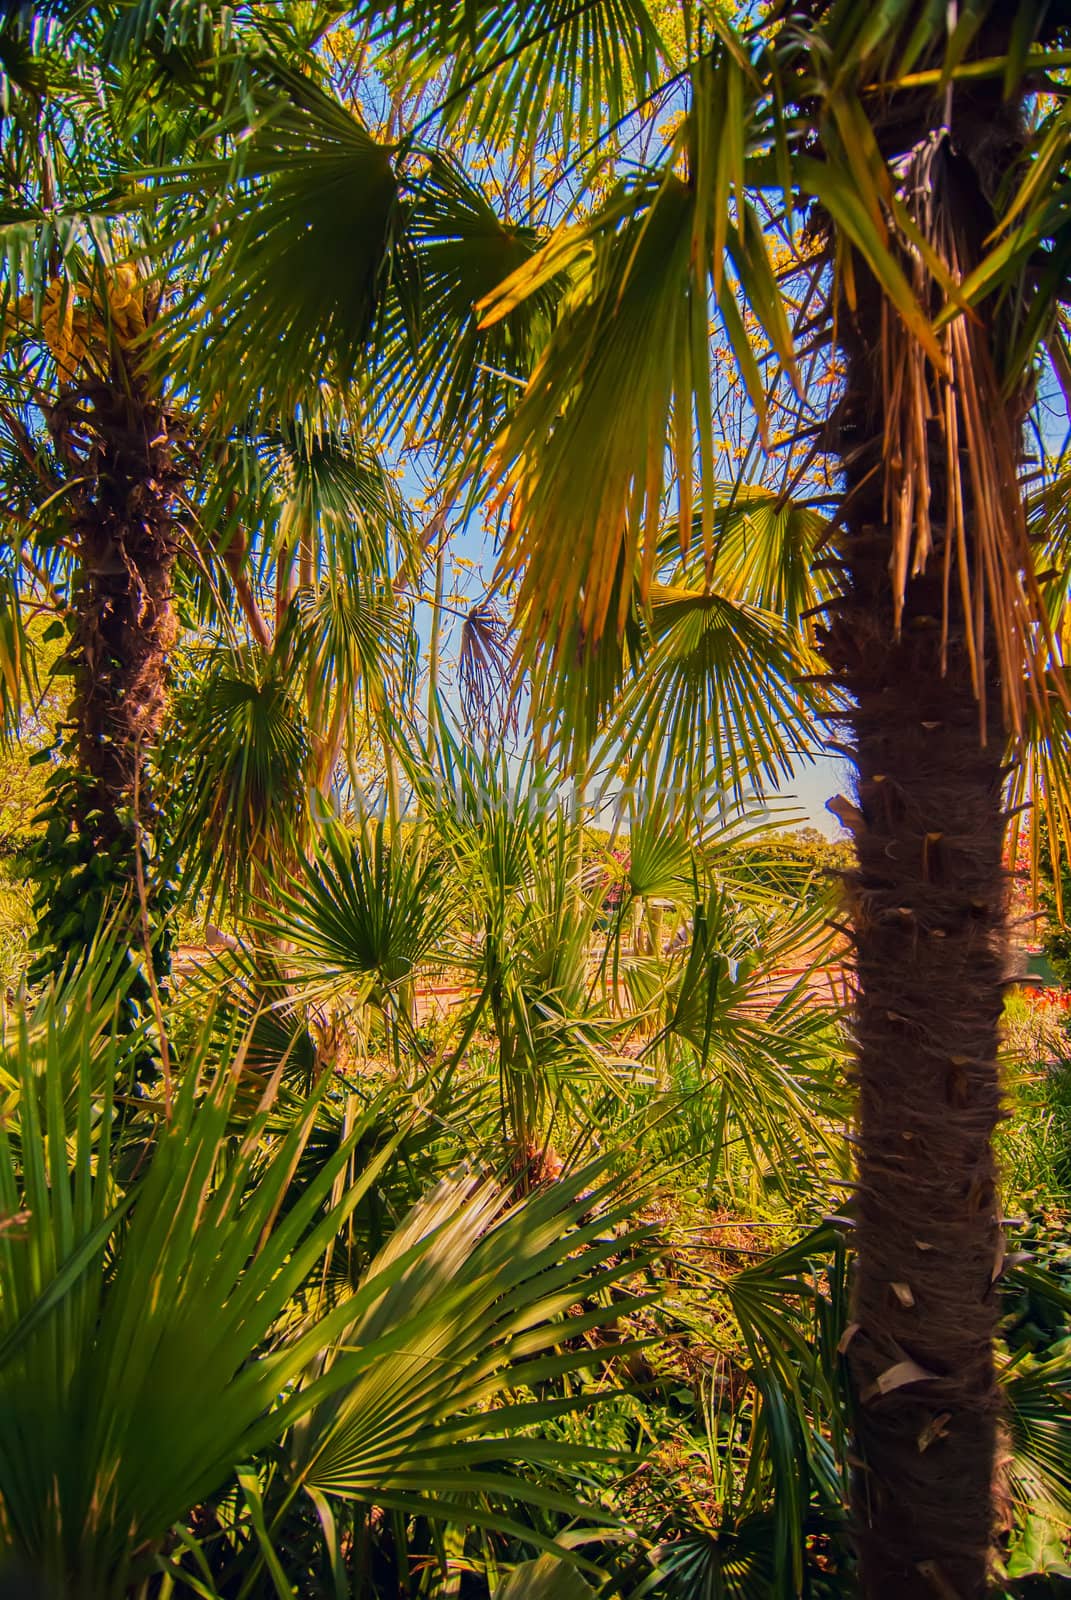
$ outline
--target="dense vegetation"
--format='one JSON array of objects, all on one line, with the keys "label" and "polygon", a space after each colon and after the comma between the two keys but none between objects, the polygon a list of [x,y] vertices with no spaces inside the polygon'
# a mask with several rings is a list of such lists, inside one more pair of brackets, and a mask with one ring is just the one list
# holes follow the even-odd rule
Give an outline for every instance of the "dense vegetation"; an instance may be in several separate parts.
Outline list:
[{"label": "dense vegetation", "polygon": [[[797,5],[321,0],[57,0],[0,7],[0,978],[0,1583],[32,1596],[515,1600],[1047,1596],[1071,1582],[1071,1060],[1059,1008],[1007,993],[1011,942],[1037,879],[1057,953],[1071,831],[1064,644],[1071,545],[1066,474],[1070,12],[1062,0],[798,0]],[[846,765],[842,843],[785,825],[777,795],[817,755]]]}]

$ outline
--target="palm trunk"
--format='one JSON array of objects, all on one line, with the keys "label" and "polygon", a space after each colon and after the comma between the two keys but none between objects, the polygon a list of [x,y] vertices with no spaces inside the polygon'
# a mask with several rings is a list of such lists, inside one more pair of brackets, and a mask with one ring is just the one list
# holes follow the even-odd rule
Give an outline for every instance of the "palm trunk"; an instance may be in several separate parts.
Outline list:
[{"label": "palm trunk", "polygon": [[[1000,1114],[998,1035],[1007,965],[1001,688],[991,629],[983,641],[964,603],[950,519],[948,420],[933,406],[920,446],[930,485],[916,482],[916,503],[930,519],[933,547],[925,572],[899,585],[892,573],[897,423],[885,409],[903,403],[890,384],[889,316],[874,280],[859,272],[855,305],[837,306],[847,385],[834,424],[847,490],[839,549],[841,588],[824,640],[825,652],[852,705],[846,720],[859,782],[853,824],[857,865],[848,885],[858,973],[855,1028],[859,1106],[853,1326],[848,1351],[856,1402],[855,1512],[864,1594],[871,1600],[970,1600],[985,1594],[993,1538],[1000,1407],[993,1358],[1001,1235],[992,1136]],[[999,82],[955,93],[950,140],[940,133],[947,106],[916,92],[875,108],[875,129],[888,159],[940,148],[924,200],[968,271],[993,223],[989,197],[1015,150],[1020,131],[1018,106],[1004,102]],[[1021,458],[1021,405],[1015,399],[986,417],[1013,467]],[[970,464],[960,449],[965,562],[976,590],[979,555],[974,539]],[[978,53],[998,55],[1007,41],[987,37]],[[998,348],[999,324],[986,329],[990,352]]]},{"label": "palm trunk", "polygon": [[941,671],[939,579],[914,584],[900,639],[893,637],[886,540],[861,532],[846,541],[847,587],[834,624],[845,685],[856,706],[851,720],[858,768],[857,868],[850,888],[857,958],[858,1192],[853,1322],[859,1326],[848,1349],[857,1402],[856,1514],[866,1595],[873,1600],[980,1596],[986,1591],[999,1411],[992,1352],[998,1309],[995,1287],[1000,1229],[991,1137],[999,1115],[998,1030],[1006,968],[1005,894],[1002,861],[1002,739],[994,726],[984,748],[965,646],[954,628],[945,671]]},{"label": "palm trunk", "polygon": [[76,690],[73,710],[79,763],[93,781],[91,803],[102,811],[97,831],[102,843],[127,831],[122,814],[133,805],[136,789],[145,800],[144,760],[158,733],[165,702],[167,656],[176,635],[170,584],[176,551],[170,498],[175,483],[167,421],[160,405],[141,392],[135,379],[132,392],[101,386],[94,407],[99,444],[93,488],[79,508],[76,523],[81,561],[81,581],[76,600]]},{"label": "palm trunk", "polygon": [[176,632],[170,582],[176,553],[173,498],[178,478],[167,414],[144,378],[117,351],[108,380],[91,380],[58,404],[51,419],[54,436],[78,477],[71,490],[72,524],[81,567],[72,605],[74,624],[68,657],[74,681],[67,766],[53,780],[51,809],[56,820],[38,871],[43,891],[38,933],[45,968],[82,949],[111,916],[123,916],[126,942],[141,950],[155,918],[143,867],[159,827],[146,776],[146,758],[157,737],[165,704],[167,656]]}]

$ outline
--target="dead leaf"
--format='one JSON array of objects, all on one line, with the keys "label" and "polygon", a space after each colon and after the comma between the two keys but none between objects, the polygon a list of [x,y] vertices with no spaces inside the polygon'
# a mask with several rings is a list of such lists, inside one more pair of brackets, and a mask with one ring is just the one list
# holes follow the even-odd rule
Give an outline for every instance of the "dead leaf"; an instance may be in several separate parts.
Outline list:
[{"label": "dead leaf", "polygon": [[937,1380],[938,1375],[925,1369],[911,1358],[906,1358],[887,1369],[879,1375],[875,1382],[862,1393],[864,1403],[874,1398],[888,1394],[901,1387],[918,1382]]},{"label": "dead leaf", "polygon": [[923,1453],[936,1441],[947,1436],[947,1425],[951,1420],[951,1413],[943,1412],[931,1418],[919,1432],[917,1443],[919,1452]]},{"label": "dead leaf", "polygon": [[991,1283],[995,1283],[1000,1276],[1004,1267],[1006,1256],[1006,1240],[1002,1231],[998,1235],[994,1258],[994,1262],[991,1274]]},{"label": "dead leaf", "polygon": [[844,1355],[856,1335],[861,1329],[861,1324],[857,1322],[851,1322],[845,1327],[837,1346],[837,1354]]}]

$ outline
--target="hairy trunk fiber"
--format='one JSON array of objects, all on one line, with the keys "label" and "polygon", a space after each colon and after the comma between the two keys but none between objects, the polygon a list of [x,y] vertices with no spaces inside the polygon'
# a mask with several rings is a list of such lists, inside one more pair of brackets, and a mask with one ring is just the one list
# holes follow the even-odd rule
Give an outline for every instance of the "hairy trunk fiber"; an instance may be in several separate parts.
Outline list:
[{"label": "hairy trunk fiber", "polygon": [[1005,968],[1005,900],[1002,864],[1002,740],[996,727],[983,748],[966,650],[954,626],[945,672],[940,669],[940,579],[914,584],[900,639],[893,637],[886,542],[876,528],[845,541],[846,591],[835,622],[843,680],[856,706],[852,721],[858,764],[857,868],[851,888],[857,950],[858,1198],[853,1319],[859,1326],[848,1350],[857,1394],[856,1512],[866,1593],[872,1600],[977,1596],[985,1591],[999,1412],[992,1356],[1000,1228],[991,1138],[999,1113],[997,1047]]},{"label": "hairy trunk fiber", "polygon": [[145,775],[147,754],[157,735],[164,706],[167,655],[176,633],[170,587],[175,556],[174,495],[179,476],[173,460],[168,416],[149,385],[119,351],[108,378],[89,381],[57,404],[51,419],[54,435],[73,472],[71,521],[81,567],[72,602],[73,627],[68,659],[75,680],[66,764],[55,776],[50,797],[51,827],[37,872],[42,885],[38,943],[45,950],[38,968],[46,970],[81,948],[124,903],[127,943],[144,949],[148,907],[144,866],[158,829]]},{"label": "hairy trunk fiber", "polygon": [[76,519],[82,577],[76,600],[76,691],[73,711],[79,764],[94,781],[89,800],[101,813],[97,831],[103,844],[126,830],[123,813],[142,797],[144,754],[157,735],[164,705],[167,654],[176,635],[170,591],[175,548],[171,499],[175,483],[166,415],[135,378],[124,388],[102,386],[93,397],[96,442],[91,491],[80,504]]},{"label": "hairy trunk fiber", "polygon": [[[962,491],[962,555],[976,593],[980,560],[970,465],[960,445],[967,429],[929,405],[914,504],[929,515],[933,546],[925,571],[899,586],[893,575],[894,440],[905,435],[891,408],[904,402],[889,379],[891,318],[873,281],[860,271],[856,304],[837,307],[847,386],[834,423],[846,479],[840,599],[831,615],[824,649],[852,704],[847,722],[857,770],[856,867],[848,885],[857,956],[858,1189],[853,1331],[849,1349],[857,1409],[855,1507],[864,1591],[869,1600],[971,1600],[986,1593],[1001,1412],[993,1358],[1001,1236],[992,1135],[1000,1113],[998,1030],[1006,971],[1006,899],[1003,863],[1001,686],[992,628],[972,650],[949,511],[953,475]],[[956,92],[950,133],[941,127],[947,107],[915,93],[876,109],[875,128],[887,158],[920,161],[933,240],[950,241],[961,270],[969,270],[993,221],[988,198],[1017,148],[1020,120],[996,84]],[[985,411],[1012,477],[1020,457],[1021,407],[1015,401]],[[977,333],[981,370],[992,372],[999,328]],[[987,39],[985,53],[998,54],[1002,41]],[[937,152],[925,169],[918,152]],[[898,588],[905,602],[897,628]],[[962,388],[949,403],[962,408]]]}]

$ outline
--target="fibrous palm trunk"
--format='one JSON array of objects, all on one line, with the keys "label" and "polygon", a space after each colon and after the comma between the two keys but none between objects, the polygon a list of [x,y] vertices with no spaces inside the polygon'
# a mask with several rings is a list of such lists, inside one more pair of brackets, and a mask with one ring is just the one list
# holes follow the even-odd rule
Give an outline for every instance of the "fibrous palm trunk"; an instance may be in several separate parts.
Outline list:
[{"label": "fibrous palm trunk", "polygon": [[101,809],[101,842],[125,830],[120,814],[134,803],[146,754],[157,734],[164,706],[167,655],[176,634],[170,587],[175,556],[173,497],[175,479],[166,414],[136,378],[121,388],[101,385],[93,397],[95,445],[90,491],[80,503],[75,522],[81,565],[75,638],[78,668],[74,708],[80,764],[93,780],[92,802]]},{"label": "fibrous palm trunk", "polygon": [[853,1320],[858,1326],[848,1350],[857,1392],[857,1526],[861,1529],[865,1594],[874,1598],[982,1595],[993,1528],[992,1503],[999,1411],[991,1347],[998,1311],[994,1280],[999,1266],[999,1208],[991,1142],[999,1112],[998,1029],[1006,964],[1001,738],[995,729],[983,748],[979,736],[979,714],[962,637],[953,624],[944,672],[940,657],[940,579],[913,584],[900,638],[893,637],[889,576],[879,537],[862,529],[846,541],[847,591],[835,619],[843,681],[857,707],[852,717],[858,772],[857,868],[851,886],[857,964],[858,1200]]},{"label": "fibrous palm trunk", "polygon": [[71,521],[80,569],[72,599],[73,630],[68,659],[74,682],[67,764],[53,782],[51,809],[58,815],[38,875],[44,880],[39,935],[44,964],[56,964],[93,937],[109,918],[119,917],[124,941],[141,950],[154,917],[144,867],[156,834],[156,815],[146,778],[146,761],[158,734],[165,703],[167,656],[176,634],[171,587],[176,548],[175,493],[179,480],[168,414],[149,382],[120,349],[115,351],[108,376],[86,379],[52,410],[51,429],[72,470]]},{"label": "fibrous palm trunk", "polygon": [[[858,780],[853,826],[857,862],[849,884],[858,976],[855,1024],[859,1106],[853,1327],[848,1348],[857,1404],[855,1500],[863,1583],[868,1600],[969,1600],[986,1592],[1001,1412],[993,1358],[1001,1236],[992,1136],[1000,1114],[998,1032],[1007,966],[1001,687],[991,627],[983,637],[960,582],[976,593],[980,561],[970,463],[955,444],[956,420],[932,407],[921,446],[930,493],[917,483],[916,505],[928,500],[934,547],[924,571],[901,584],[894,575],[890,443],[903,435],[889,408],[904,401],[889,381],[891,318],[873,281],[860,274],[856,302],[837,306],[847,381],[834,426],[848,491],[839,548],[841,591],[824,639],[825,652],[852,704],[846,719]],[[957,91],[950,131],[941,129],[948,106],[916,94],[884,106],[875,122],[888,160],[935,151],[926,203],[956,243],[963,269],[991,226],[992,167],[1016,154],[1018,110],[1002,101],[999,80],[993,90]],[[989,414],[992,428],[1007,444],[1003,460],[1018,464],[1022,410],[1014,399]],[[962,570],[947,508],[956,463],[962,471]]]}]

